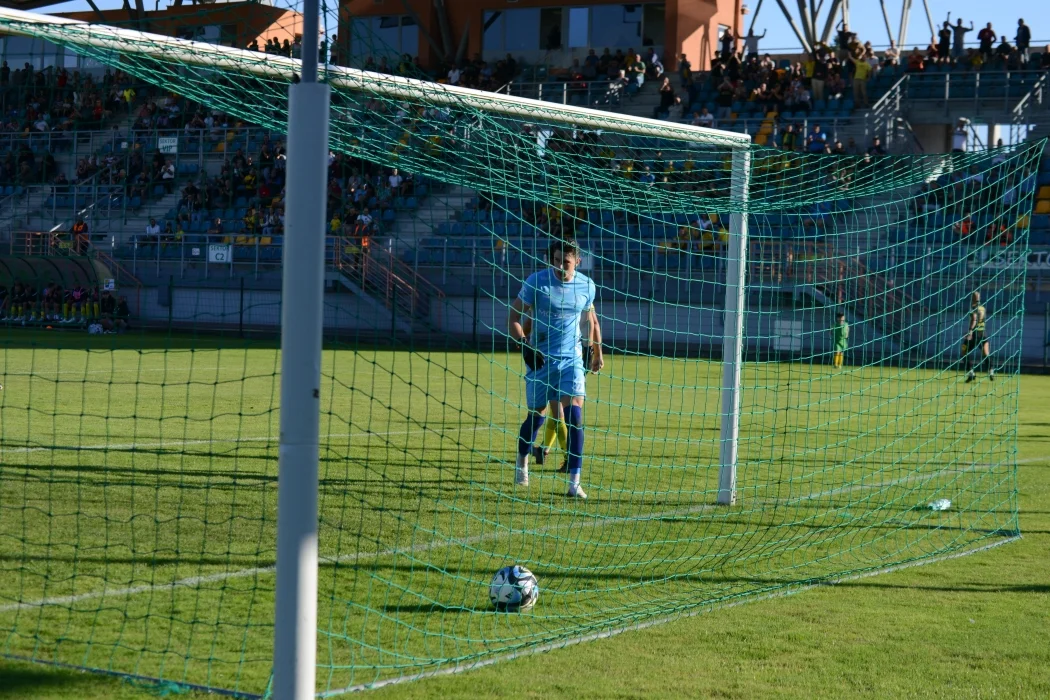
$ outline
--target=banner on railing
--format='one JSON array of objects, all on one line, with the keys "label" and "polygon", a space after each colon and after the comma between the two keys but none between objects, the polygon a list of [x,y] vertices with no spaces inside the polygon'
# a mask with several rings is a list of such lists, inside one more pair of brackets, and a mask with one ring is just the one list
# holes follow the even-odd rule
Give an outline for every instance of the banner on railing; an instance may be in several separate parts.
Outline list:
[{"label": "banner on railing", "polygon": [[208,261],[211,263],[232,263],[232,246],[229,244],[208,244]]},{"label": "banner on railing", "polygon": [[1050,250],[1017,251],[1007,250],[986,258],[982,255],[971,261],[970,266],[974,268],[980,268],[996,270],[1025,269],[1029,271],[1050,271]]},{"label": "banner on railing", "polygon": [[159,137],[157,140],[157,147],[159,152],[163,154],[169,154],[174,155],[178,153],[178,137]]}]

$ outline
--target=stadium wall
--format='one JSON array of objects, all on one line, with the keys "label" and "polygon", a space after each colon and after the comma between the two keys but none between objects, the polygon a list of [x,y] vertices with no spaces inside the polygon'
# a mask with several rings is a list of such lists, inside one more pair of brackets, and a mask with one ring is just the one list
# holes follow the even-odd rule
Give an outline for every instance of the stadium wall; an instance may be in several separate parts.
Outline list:
[{"label": "stadium wall", "polygon": [[[611,301],[600,306],[605,344],[627,351],[642,349],[652,354],[694,356],[720,352],[723,330],[722,314],[717,308],[664,304],[642,299]],[[177,326],[231,330],[239,327],[276,332],[280,321],[280,291],[272,290],[205,289],[156,287],[142,289],[137,317],[151,326]],[[753,354],[822,359],[830,350],[834,308],[801,310],[766,309],[746,315],[746,348]],[[428,330],[416,325],[415,333],[491,347],[503,343],[510,299],[485,295],[477,297],[451,297],[432,301]],[[370,299],[350,293],[325,294],[325,329],[374,339],[388,339],[396,321],[386,309]],[[956,358],[967,325],[964,312],[947,319],[944,314],[911,321],[912,352],[927,357]],[[850,347],[857,360],[874,363],[902,352],[899,340],[882,332],[877,324],[848,314],[851,327]],[[1026,313],[1021,341],[1022,364],[1043,367],[1050,327],[1044,313]],[[1001,345],[1010,337],[1016,345],[1017,325],[993,317],[988,325],[995,352],[1002,354],[1017,351]],[[396,325],[402,341],[409,330],[402,324]]]}]

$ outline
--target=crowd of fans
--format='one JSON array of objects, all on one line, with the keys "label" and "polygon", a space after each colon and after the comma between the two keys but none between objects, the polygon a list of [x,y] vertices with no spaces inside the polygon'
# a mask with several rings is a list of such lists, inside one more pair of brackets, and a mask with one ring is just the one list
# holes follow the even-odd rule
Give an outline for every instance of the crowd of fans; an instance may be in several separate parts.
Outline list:
[{"label": "crowd of fans", "polygon": [[[284,144],[265,135],[257,153],[247,154],[240,148],[223,165],[219,175],[209,178],[205,172],[182,188],[175,220],[166,222],[162,231],[157,221],[151,221],[142,239],[148,242],[180,241],[187,232],[200,230],[205,224],[207,234],[228,236],[235,243],[250,244],[259,236],[265,245],[272,236],[283,236],[285,217],[286,154]],[[380,229],[380,211],[393,207],[395,198],[413,196],[416,187],[413,176],[395,169],[387,169],[338,153],[331,153],[329,157],[326,217],[329,235],[347,238],[363,248]],[[236,219],[232,221],[214,213],[236,211]]]},{"label": "crowd of fans", "polygon": [[136,101],[136,90],[129,75],[119,70],[108,70],[97,80],[90,74],[52,66],[37,71],[29,63],[12,71],[5,60],[0,67],[0,105],[4,113],[0,119],[0,143],[8,150],[0,166],[0,185],[23,185],[52,182],[60,176],[54,156],[55,149],[72,145],[71,131],[76,130],[99,130],[114,113],[128,113]]},{"label": "crowd of fans", "polygon": [[1035,174],[1029,170],[1019,173],[1014,165],[1006,163],[1006,158],[1001,156],[993,167],[982,172],[973,167],[943,175],[933,181],[924,183],[911,203],[910,215],[927,227],[933,222],[936,228],[951,226],[953,239],[962,243],[1006,246],[1013,242],[1015,231],[1028,226],[1028,216],[1016,213],[1015,205],[1035,192],[1037,182]]},{"label": "crowd of fans", "polygon": [[[966,34],[974,29],[958,19],[954,25],[946,21],[925,52],[917,48],[905,56],[893,42],[885,50],[876,51],[869,40],[864,42],[844,23],[839,24],[833,46],[819,41],[801,61],[777,63],[770,54],[759,52],[760,41],[766,34],[738,36],[728,29],[720,38],[720,51],[712,58],[711,71],[695,74],[684,53],[678,60],[679,87],[675,87],[661,64],[645,76],[662,79],[659,89],[660,103],[653,116],[712,127],[729,121],[736,105],[750,103],[763,113],[809,112],[831,100],[852,100],[852,105],[861,108],[871,106],[868,86],[873,77],[889,66],[914,73],[937,69],[1050,70],[1050,45],[1041,53],[1032,53],[1030,27],[1019,19],[1013,45],[1005,35],[997,40],[991,22],[977,34],[978,48],[965,47]],[[702,102],[701,97],[714,93],[715,113],[707,109],[688,112],[688,106]],[[642,66],[643,73],[654,63],[650,60]],[[636,73],[626,81],[644,78]],[[736,50],[737,41],[742,41],[742,50]]]}]

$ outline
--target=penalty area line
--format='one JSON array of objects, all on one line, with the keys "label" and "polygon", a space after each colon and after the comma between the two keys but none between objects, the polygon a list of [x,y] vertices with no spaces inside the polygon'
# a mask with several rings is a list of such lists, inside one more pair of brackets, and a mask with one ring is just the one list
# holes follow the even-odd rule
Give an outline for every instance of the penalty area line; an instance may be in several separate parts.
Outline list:
[{"label": "penalty area line", "polygon": [[535,647],[469,663],[366,684],[355,685],[315,694],[316,698],[327,698],[346,693],[358,692],[427,679],[460,674],[504,662],[566,648],[588,642],[614,637],[629,632],[646,630],[650,628],[716,611],[789,596],[826,586],[831,586],[894,572],[899,570],[938,563],[967,556],[998,547],[1022,539],[1019,535],[970,549],[927,559],[904,563],[823,582],[796,586],[787,586],[782,590],[755,596],[746,596],[742,599],[727,603],[707,605],[688,611],[555,642],[548,643]]}]

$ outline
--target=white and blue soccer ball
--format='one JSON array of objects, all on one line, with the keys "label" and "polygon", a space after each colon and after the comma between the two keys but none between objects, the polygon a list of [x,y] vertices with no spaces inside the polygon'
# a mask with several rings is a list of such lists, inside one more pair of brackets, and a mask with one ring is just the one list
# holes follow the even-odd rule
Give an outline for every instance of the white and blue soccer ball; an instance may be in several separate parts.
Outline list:
[{"label": "white and blue soccer ball", "polygon": [[539,592],[539,587],[537,578],[531,571],[521,565],[510,565],[500,569],[493,578],[489,588],[490,599],[497,611],[504,612],[520,612],[532,608],[538,600]]}]

